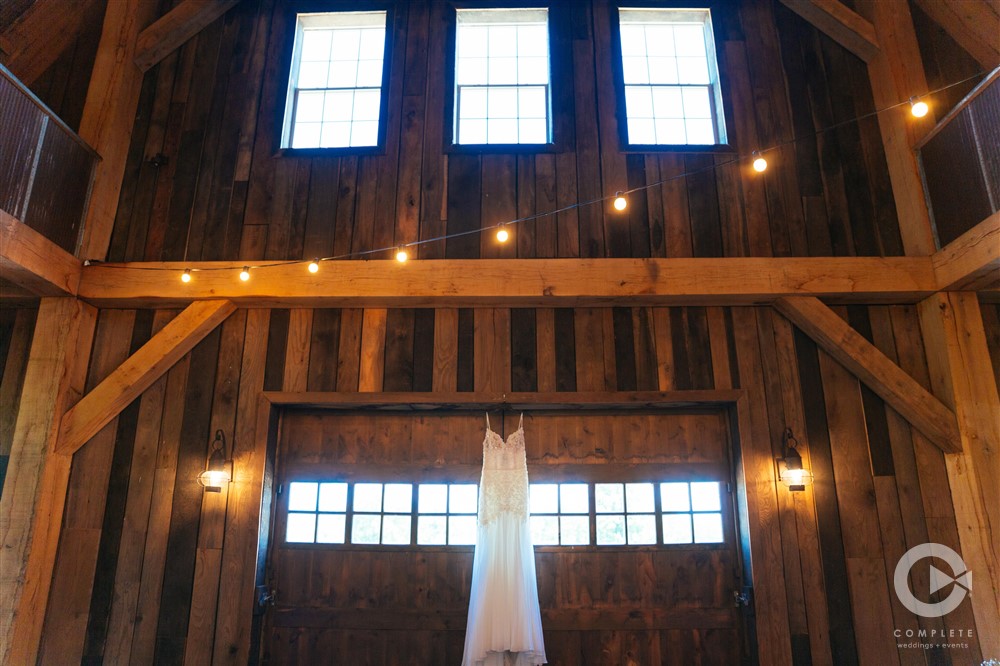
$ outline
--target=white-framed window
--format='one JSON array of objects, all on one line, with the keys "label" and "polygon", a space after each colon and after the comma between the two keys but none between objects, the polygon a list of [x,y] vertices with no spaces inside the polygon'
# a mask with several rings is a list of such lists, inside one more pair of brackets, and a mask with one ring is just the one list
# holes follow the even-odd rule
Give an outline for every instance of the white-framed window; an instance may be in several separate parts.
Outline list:
[{"label": "white-framed window", "polygon": [[622,77],[624,93],[627,144],[632,145],[713,145],[726,143],[726,139],[715,47],[710,10],[704,9],[619,8],[619,24]]},{"label": "white-framed window", "polygon": [[379,144],[383,96],[386,19],[386,11],[365,11],[298,14],[287,95],[281,147],[296,149],[371,147]]},{"label": "white-framed window", "polygon": [[524,9],[456,9],[455,98],[453,137],[456,144],[544,144],[551,142],[548,13],[545,8]]}]

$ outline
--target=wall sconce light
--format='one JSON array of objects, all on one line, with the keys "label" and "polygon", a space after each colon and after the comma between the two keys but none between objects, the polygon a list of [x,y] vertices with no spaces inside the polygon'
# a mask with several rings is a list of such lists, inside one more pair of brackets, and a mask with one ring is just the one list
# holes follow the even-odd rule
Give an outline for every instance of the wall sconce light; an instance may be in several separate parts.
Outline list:
[{"label": "wall sconce light", "polygon": [[223,486],[229,483],[232,479],[233,461],[226,456],[226,440],[222,430],[218,429],[215,434],[215,438],[212,444],[212,448],[207,459],[206,468],[198,477],[199,483],[204,486],[206,492],[221,492]]},{"label": "wall sconce light", "polygon": [[797,450],[798,441],[794,436],[790,428],[786,428],[782,437],[783,457],[777,459],[780,478],[790,491],[803,491],[806,485],[812,484],[813,474],[802,466],[802,459]]}]

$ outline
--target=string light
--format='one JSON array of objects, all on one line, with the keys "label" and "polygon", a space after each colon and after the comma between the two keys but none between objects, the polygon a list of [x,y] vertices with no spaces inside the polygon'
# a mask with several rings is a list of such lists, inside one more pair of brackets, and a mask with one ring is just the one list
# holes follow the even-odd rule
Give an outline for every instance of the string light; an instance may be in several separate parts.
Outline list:
[{"label": "string light", "polygon": [[240,280],[245,282],[250,279],[250,266],[244,266],[239,275]]},{"label": "string light", "polygon": [[911,113],[914,117],[921,118],[927,115],[929,108],[928,104],[916,96],[912,96],[909,101],[911,108]]},{"label": "string light", "polygon": [[397,250],[395,257],[397,261],[401,263],[405,263],[408,259],[408,254],[404,248],[400,247]]},{"label": "string light", "polygon": [[310,273],[317,273],[319,270],[319,259],[317,258],[310,262],[307,268]]},{"label": "string light", "polygon": [[180,277],[181,281],[185,283],[189,283],[192,278],[190,269],[185,269]]},{"label": "string light", "polygon": [[616,210],[620,211],[624,211],[626,208],[628,203],[622,192],[618,191],[616,194],[613,202],[613,206]]},{"label": "string light", "polygon": [[753,151],[752,156],[754,158],[752,164],[754,170],[758,172],[764,172],[767,168],[768,165],[766,159],[757,151]]},{"label": "string light", "polygon": [[509,239],[509,233],[506,229],[504,224],[501,224],[497,230],[496,237],[499,242],[504,243]]}]

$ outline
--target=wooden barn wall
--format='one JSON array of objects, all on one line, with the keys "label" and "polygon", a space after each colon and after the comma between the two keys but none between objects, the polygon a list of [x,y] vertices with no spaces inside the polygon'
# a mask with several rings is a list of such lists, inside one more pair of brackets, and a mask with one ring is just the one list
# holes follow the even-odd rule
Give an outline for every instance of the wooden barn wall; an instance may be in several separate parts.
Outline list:
[{"label": "wooden barn wall", "polygon": [[877,119],[849,122],[874,110],[865,65],[776,1],[732,0],[713,17],[723,38],[717,43],[730,145],[739,154],[782,144],[767,156],[773,166],[765,175],[753,175],[746,161],[730,164],[733,154],[627,153],[620,150],[610,52],[611,37],[609,0],[564,4],[553,11],[555,149],[540,153],[455,152],[443,147],[448,2],[396,2],[393,19],[385,153],[365,156],[295,157],[277,151],[284,78],[290,51],[285,4],[274,0],[245,0],[146,74],[109,255],[111,261],[278,259],[344,255],[478,228],[665,180],[633,197],[628,213],[620,216],[597,204],[517,226],[512,241],[499,248],[488,234],[428,244],[417,249],[418,257],[503,257],[900,255],[902,247]]},{"label": "wooden barn wall", "polygon": [[13,440],[14,431],[31,343],[38,311],[37,308],[22,308],[0,307],[0,491],[2,491]]},{"label": "wooden barn wall", "polygon": [[[420,391],[420,401],[433,400],[434,391],[603,391],[743,388],[749,391],[750,442],[777,455],[785,426],[793,429],[818,480],[807,492],[791,494],[779,486],[777,510],[758,526],[780,571],[763,609],[787,620],[786,638],[769,649],[793,655],[795,664],[924,664],[925,656],[914,650],[896,650],[893,628],[966,628],[974,625],[967,603],[943,620],[920,620],[900,607],[891,591],[891,573],[904,550],[930,540],[960,549],[943,454],[783,318],[766,307],[479,309],[348,309],[238,310],[81,450],[74,460],[66,515],[42,647],[41,663],[246,663],[251,619],[239,610],[237,591],[254,581],[232,578],[229,545],[257,541],[257,526],[247,524],[244,491],[238,481],[222,494],[205,494],[197,482],[214,430],[222,427],[238,450],[252,442],[258,391]],[[917,317],[913,306],[849,307],[838,312],[925,386],[929,382]],[[101,311],[88,381],[92,384],[175,314],[167,311]],[[926,664],[977,663],[981,657],[974,637],[970,649],[926,656]],[[606,662],[627,663],[628,649]]]},{"label": "wooden barn wall", "polygon": [[977,76],[982,70],[981,65],[920,8],[918,3],[910,0],[909,4],[929,90],[936,90],[965,79],[971,79],[942,91],[936,98],[937,102],[932,112],[940,119],[956,105],[985,77],[986,73]]}]

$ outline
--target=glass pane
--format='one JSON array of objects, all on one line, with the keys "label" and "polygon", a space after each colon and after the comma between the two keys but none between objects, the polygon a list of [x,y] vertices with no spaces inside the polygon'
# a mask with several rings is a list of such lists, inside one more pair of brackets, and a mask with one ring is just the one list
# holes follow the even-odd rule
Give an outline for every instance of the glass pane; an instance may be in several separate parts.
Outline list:
[{"label": "glass pane", "polygon": [[358,122],[356,119],[352,126],[351,139],[350,146],[373,146],[378,144],[378,121],[370,121]]},{"label": "glass pane", "polygon": [[463,119],[459,121],[458,132],[458,142],[464,144],[485,144],[487,136],[486,131],[487,124],[486,120]]},{"label": "glass pane", "polygon": [[353,117],[354,121],[376,120],[379,118],[380,96],[380,90],[359,90],[355,92],[354,98]]},{"label": "glass pane", "polygon": [[368,29],[362,31],[358,56],[361,60],[368,59],[376,59],[380,64],[384,54],[384,29]]},{"label": "glass pane", "polygon": [[534,25],[522,25],[517,28],[518,33],[517,38],[517,52],[520,57],[526,57],[537,56],[546,57],[548,50],[548,30],[546,25],[532,24]]},{"label": "glass pane", "polygon": [[663,540],[664,544],[686,544],[692,542],[692,532],[690,514],[668,514],[663,516]]},{"label": "glass pane", "polygon": [[652,91],[649,87],[643,86],[630,86],[625,88],[626,106],[627,114],[629,118],[649,118],[653,117]]},{"label": "glass pane", "polygon": [[293,148],[307,148],[318,147],[320,144],[320,139],[321,123],[296,123],[294,127],[292,145]]},{"label": "glass pane", "polygon": [[628,543],[631,545],[656,544],[656,536],[655,517],[652,515],[627,515],[627,525]]},{"label": "glass pane", "polygon": [[683,118],[683,107],[682,94],[679,88],[673,87],[658,87],[653,89],[653,105],[655,118]]},{"label": "glass pane", "polygon": [[359,44],[361,31],[357,29],[338,29],[334,31],[332,54],[331,59],[342,60],[357,60],[359,53]]},{"label": "glass pane", "polygon": [[385,485],[384,511],[394,513],[410,513],[412,510],[412,484],[404,484],[394,483]]},{"label": "glass pane", "polygon": [[534,483],[529,485],[529,512],[534,514],[543,513],[558,513],[558,484],[536,484]]},{"label": "glass pane", "polygon": [[653,121],[648,119],[634,119],[630,118],[628,121],[628,139],[630,144],[656,144],[656,139],[655,130]]},{"label": "glass pane", "polygon": [[655,510],[654,499],[654,487],[652,483],[628,483],[625,488],[626,498],[626,510],[630,513],[651,513]]},{"label": "glass pane", "polygon": [[418,523],[417,543],[420,545],[443,545],[447,543],[447,518],[444,516],[418,516]]},{"label": "glass pane", "polygon": [[590,543],[589,532],[589,517],[585,516],[561,516],[560,520],[561,538],[560,543],[563,545],[586,545]]},{"label": "glass pane", "polygon": [[688,143],[684,121],[680,119],[658,119],[655,121],[656,129],[656,142],[659,144],[683,144]]},{"label": "glass pane", "polygon": [[548,60],[543,57],[527,57],[525,58],[519,58],[517,62],[517,83],[522,84],[545,84],[549,81]]},{"label": "glass pane", "polygon": [[589,513],[589,505],[588,484],[560,484],[560,513]]},{"label": "glass pane", "polygon": [[715,144],[714,128],[711,120],[705,119],[695,119],[686,121],[686,126],[687,142],[690,144]]},{"label": "glass pane", "polygon": [[487,54],[487,28],[480,26],[461,26],[458,31],[458,35],[457,54],[459,58],[474,57],[478,57],[485,58]]},{"label": "glass pane", "polygon": [[516,119],[489,119],[487,122],[487,142],[491,144],[513,144],[518,142],[518,123]]},{"label": "glass pane", "polygon": [[706,54],[704,31],[704,26],[696,24],[679,24],[674,26],[674,36],[676,52],[678,56],[700,56],[704,58]]},{"label": "glass pane", "polygon": [[487,114],[486,110],[487,90],[484,88],[461,88],[459,95],[459,118],[486,118]]},{"label": "glass pane", "polygon": [[355,544],[378,544],[380,535],[381,515],[359,514],[354,514],[352,522],[352,529],[351,542]]},{"label": "glass pane", "polygon": [[286,532],[286,542],[293,543],[312,543],[314,540],[315,522],[316,517],[315,514],[289,513],[288,516]]},{"label": "glass pane", "polygon": [[350,140],[352,125],[350,121],[341,121],[339,122],[328,122],[323,125],[322,136],[320,143],[320,147],[345,147],[350,145]]},{"label": "glass pane", "polygon": [[476,484],[452,484],[450,487],[449,508],[449,512],[454,513],[476,513],[478,509],[478,489]]},{"label": "glass pane", "polygon": [[342,514],[328,514],[318,516],[318,521],[316,539],[316,543],[337,543],[341,544],[345,542],[346,515]]},{"label": "glass pane", "polygon": [[649,82],[647,62],[645,57],[623,57],[623,64],[624,82],[627,84],[645,84]]},{"label": "glass pane", "polygon": [[517,83],[518,70],[517,65],[517,59],[512,57],[506,58],[497,58],[491,57],[488,62],[488,83],[491,85],[507,85]]},{"label": "glass pane", "polygon": [[385,515],[383,519],[382,544],[391,545],[406,545],[410,544],[410,536],[411,516],[407,515]]},{"label": "glass pane", "polygon": [[595,485],[595,509],[597,513],[621,513],[625,511],[624,496],[624,492],[623,485],[619,483],[599,483]]},{"label": "glass pane", "polygon": [[704,57],[694,58],[678,57],[677,62],[678,82],[684,84],[710,84],[708,72],[707,62]]},{"label": "glass pane", "polygon": [[461,58],[457,60],[456,84],[461,85],[483,85],[487,83],[487,59],[483,58]]},{"label": "glass pane", "polygon": [[318,62],[304,62],[300,64],[297,84],[299,88],[322,88],[326,87],[328,71],[328,64],[325,60]]},{"label": "glass pane", "polygon": [[354,104],[354,91],[333,91],[326,93],[326,100],[323,112],[325,121],[351,121]]},{"label": "glass pane", "polygon": [[488,90],[488,117],[492,119],[499,118],[516,118],[518,106],[518,94],[517,89],[511,88],[501,88]]},{"label": "glass pane", "polygon": [[678,82],[677,60],[672,57],[662,57],[658,56],[648,58],[648,63],[650,82],[656,84],[674,84]]},{"label": "glass pane", "polygon": [[703,118],[710,119],[712,116],[710,100],[710,93],[708,87],[686,87],[682,89],[683,95],[684,117],[688,119],[697,118]]},{"label": "glass pane", "polygon": [[522,119],[529,118],[539,118],[543,119],[547,117],[547,107],[545,89],[537,87],[520,88],[518,94],[518,117]]},{"label": "glass pane", "polygon": [[316,122],[321,120],[323,116],[324,104],[324,92],[309,92],[301,91],[298,96],[296,110],[296,122]]},{"label": "glass pane", "polygon": [[518,122],[519,129],[518,142],[522,144],[526,144],[537,143],[539,144],[548,142],[547,121],[544,119],[523,119]]},{"label": "glass pane", "polygon": [[647,25],[645,29],[646,37],[646,51],[648,56],[653,57],[671,56],[675,55],[674,46],[673,30],[671,26],[663,24],[656,24],[654,25]]},{"label": "glass pane", "polygon": [[418,494],[418,513],[446,513],[447,509],[447,485],[443,484],[420,484]]},{"label": "glass pane", "polygon": [[688,490],[688,484],[681,482],[673,482],[669,483],[661,483],[661,508],[663,512],[684,511],[689,511],[690,509]]},{"label": "glass pane", "polygon": [[476,526],[477,522],[475,516],[452,516],[448,518],[449,524],[449,528],[448,543],[452,545],[472,545],[476,543]]},{"label": "glass pane", "polygon": [[381,86],[382,80],[382,60],[363,60],[358,63],[357,86],[362,87],[376,87]]},{"label": "glass pane", "polygon": [[516,26],[502,25],[494,25],[489,27],[488,51],[490,59],[502,57],[511,57],[516,56],[517,32]]},{"label": "glass pane", "polygon": [[598,515],[596,518],[596,539],[598,545],[622,545],[626,544],[625,524],[625,518],[621,515]]},{"label": "glass pane", "polygon": [[643,26],[635,24],[625,24],[620,26],[622,54],[624,56],[645,56],[647,52],[645,33]]},{"label": "glass pane", "polygon": [[694,525],[694,541],[697,543],[719,543],[723,541],[723,534],[721,514],[715,513],[697,514],[693,515]]},{"label": "glass pane", "polygon": [[331,32],[326,30],[305,30],[303,33],[301,56],[302,61],[324,61],[329,60],[331,47]]},{"label": "glass pane", "polygon": [[289,484],[289,498],[288,511],[315,511],[316,509],[318,484],[306,482],[293,482]]},{"label": "glass pane", "polygon": [[559,541],[559,531],[558,518],[555,516],[532,516],[530,519],[531,534],[533,545],[558,545]]},{"label": "glass pane", "polygon": [[336,483],[324,483],[320,485],[319,500],[319,511],[336,511],[341,512],[346,511],[347,505],[347,483],[338,482]]},{"label": "glass pane", "polygon": [[720,486],[719,482],[694,482],[690,484],[691,488],[692,509],[695,511],[720,511],[721,507],[720,500]]},{"label": "glass pane", "polygon": [[347,88],[356,87],[358,64],[356,60],[350,61],[335,61],[331,62],[326,87],[335,88]]},{"label": "glass pane", "polygon": [[353,507],[354,511],[369,512],[380,512],[382,509],[382,483],[356,483],[354,489],[354,496]]}]

